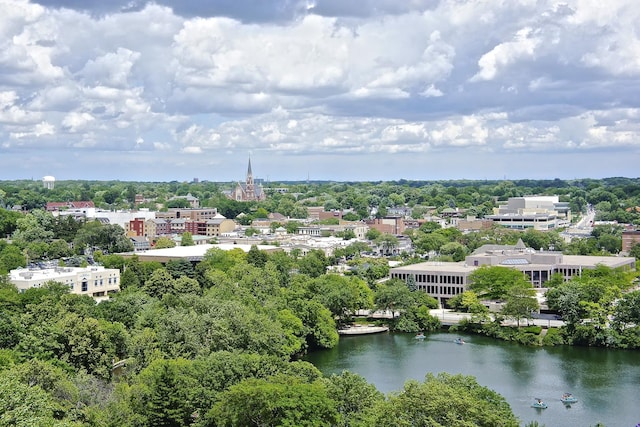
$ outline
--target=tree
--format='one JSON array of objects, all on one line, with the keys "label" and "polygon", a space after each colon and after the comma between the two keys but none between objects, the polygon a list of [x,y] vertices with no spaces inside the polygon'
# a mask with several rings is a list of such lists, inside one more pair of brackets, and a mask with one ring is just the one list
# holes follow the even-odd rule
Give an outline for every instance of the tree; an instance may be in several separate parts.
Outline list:
[{"label": "tree", "polygon": [[134,411],[144,416],[146,421],[145,426],[154,427],[182,427],[192,425],[192,415],[196,409],[193,403],[193,396],[198,392],[199,388],[192,372],[192,364],[184,359],[176,360],[156,360],[140,373],[137,384],[133,385],[131,397]]},{"label": "tree", "polygon": [[536,297],[536,291],[530,284],[523,281],[524,282],[519,282],[508,289],[506,297],[506,303],[503,308],[502,313],[517,320],[517,327],[520,327],[520,318],[532,319],[532,312],[537,312],[539,305]]},{"label": "tree", "polygon": [[347,277],[334,274],[326,274],[316,278],[312,285],[312,294],[316,295],[316,298],[324,304],[341,323],[347,322],[358,309],[370,309],[373,305],[373,293],[364,281],[356,277]]},{"label": "tree", "polygon": [[208,419],[217,426],[329,426],[335,425],[338,419],[337,405],[335,400],[329,396],[325,383],[321,381],[304,382],[295,377],[281,375],[266,379],[248,379],[232,386],[221,394],[218,401],[207,415]]},{"label": "tree", "polygon": [[247,254],[247,263],[255,266],[256,267],[260,268],[264,267],[268,259],[266,252],[258,249],[256,245],[252,245],[250,249]]},{"label": "tree", "polygon": [[385,233],[375,239],[374,243],[381,249],[381,253],[386,255],[391,253],[397,247],[399,242],[398,238],[390,234]]},{"label": "tree", "polygon": [[619,330],[623,330],[627,327],[633,325],[640,326],[640,291],[634,291],[624,294],[622,297],[617,303],[614,308],[612,326]]},{"label": "tree", "polygon": [[165,236],[161,236],[156,239],[154,247],[157,249],[170,248],[172,248],[176,246],[175,240],[174,242],[171,238]]},{"label": "tree", "polygon": [[55,412],[56,406],[54,400],[40,387],[36,385],[32,386],[21,382],[14,376],[9,373],[4,372],[0,372],[0,427],[33,427],[37,426],[50,427],[79,427],[79,424],[68,421],[56,419]]},{"label": "tree", "polygon": [[184,232],[181,237],[181,246],[193,246],[195,245],[193,237],[191,233],[189,232]]},{"label": "tree", "polygon": [[329,264],[327,259],[323,251],[315,249],[308,252],[302,259],[298,260],[298,264],[300,273],[305,274],[311,277],[318,277],[325,274],[327,268]]},{"label": "tree", "polygon": [[245,229],[245,236],[249,237],[260,234],[260,232],[257,228],[251,227],[249,227]]},{"label": "tree", "polygon": [[[0,238],[5,238],[12,234],[17,228],[17,222],[23,215],[19,212],[15,212],[1,208],[0,209]],[[0,200],[0,206],[2,201]]]},{"label": "tree", "polygon": [[470,274],[469,278],[471,283],[469,288],[482,298],[497,300],[503,299],[507,294],[509,289],[517,284],[528,283],[525,279],[523,273],[517,270],[511,268],[496,266],[482,266]]},{"label": "tree", "polygon": [[73,245],[76,253],[81,254],[87,249],[92,250],[100,250],[108,254],[133,251],[133,244],[129,238],[125,235],[123,228],[116,224],[108,224],[104,225],[98,221],[90,221],[83,225],[74,238]]},{"label": "tree", "polygon": [[26,259],[23,252],[16,245],[10,244],[3,247],[2,243],[0,243],[0,274],[5,273],[5,274],[12,270],[17,268],[26,266]]},{"label": "tree", "polygon": [[414,297],[406,284],[399,280],[390,280],[385,283],[378,285],[375,294],[375,304],[377,308],[385,310],[391,310],[393,318],[396,318],[396,311],[404,311],[414,303]]},{"label": "tree", "polygon": [[354,425],[354,422],[363,421],[362,417],[365,412],[384,400],[384,395],[376,389],[375,385],[369,384],[362,376],[344,370],[340,375],[334,374],[324,380],[326,384],[329,396],[332,396],[337,403],[337,409],[340,416],[338,426],[347,426]]},{"label": "tree", "polygon": [[451,242],[444,245],[440,248],[440,255],[450,255],[455,262],[463,261],[466,257],[467,251],[465,246],[457,242]]},{"label": "tree", "polygon": [[372,241],[376,240],[376,239],[382,235],[382,233],[378,230],[374,228],[370,228],[366,233],[365,237],[369,240]]},{"label": "tree", "polygon": [[478,384],[474,377],[441,373],[436,376],[428,373],[423,383],[411,380],[406,383],[402,391],[375,405],[368,415],[366,422],[360,425],[391,425],[400,427],[419,426],[440,426],[463,427],[469,426],[490,427],[516,427],[520,424],[505,399],[497,393]]},{"label": "tree", "polygon": [[174,259],[170,260],[166,263],[165,267],[174,279],[178,279],[180,277],[185,276],[189,278],[195,278],[195,270],[192,263],[186,259],[182,258],[176,260]]},{"label": "tree", "polygon": [[154,271],[144,285],[143,290],[152,297],[161,298],[166,294],[171,294],[175,293],[175,285],[174,280],[169,272],[165,268],[161,268]]}]

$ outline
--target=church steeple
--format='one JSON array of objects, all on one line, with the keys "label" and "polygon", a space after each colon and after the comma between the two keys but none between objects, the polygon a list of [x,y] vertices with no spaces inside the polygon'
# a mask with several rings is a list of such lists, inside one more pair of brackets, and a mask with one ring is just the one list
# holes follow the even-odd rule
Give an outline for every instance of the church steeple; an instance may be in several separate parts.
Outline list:
[{"label": "church steeple", "polygon": [[255,200],[255,189],[251,166],[251,161],[249,157],[247,174],[246,179],[245,191],[247,200]]}]

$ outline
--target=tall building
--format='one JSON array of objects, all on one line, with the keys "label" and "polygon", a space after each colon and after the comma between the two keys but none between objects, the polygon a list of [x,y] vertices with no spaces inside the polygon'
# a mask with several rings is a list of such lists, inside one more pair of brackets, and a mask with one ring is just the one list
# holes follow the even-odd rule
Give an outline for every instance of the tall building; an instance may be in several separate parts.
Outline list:
[{"label": "tall building", "polygon": [[266,196],[261,185],[255,183],[252,171],[251,160],[249,159],[247,172],[245,182],[237,182],[236,187],[228,194],[228,198],[239,201],[259,201],[264,200]]}]

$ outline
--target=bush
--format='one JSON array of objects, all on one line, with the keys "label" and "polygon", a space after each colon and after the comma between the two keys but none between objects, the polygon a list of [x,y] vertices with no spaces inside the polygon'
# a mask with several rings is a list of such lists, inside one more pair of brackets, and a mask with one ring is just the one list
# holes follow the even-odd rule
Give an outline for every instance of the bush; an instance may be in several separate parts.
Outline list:
[{"label": "bush", "polygon": [[561,345],[565,344],[564,338],[561,330],[557,328],[549,328],[546,333],[542,340],[542,344],[545,346],[552,346]]},{"label": "bush", "polygon": [[521,332],[529,334],[540,335],[542,328],[541,326],[526,326],[528,327],[521,328]]}]

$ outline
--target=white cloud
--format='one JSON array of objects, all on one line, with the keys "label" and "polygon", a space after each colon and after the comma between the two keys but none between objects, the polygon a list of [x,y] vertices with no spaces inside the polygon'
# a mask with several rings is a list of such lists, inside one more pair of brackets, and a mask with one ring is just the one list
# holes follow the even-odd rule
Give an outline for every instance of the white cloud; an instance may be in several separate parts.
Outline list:
[{"label": "white cloud", "polygon": [[516,33],[513,41],[504,42],[497,45],[489,52],[485,54],[479,59],[478,63],[480,70],[477,74],[472,77],[471,81],[493,80],[501,69],[523,58],[533,57],[536,49],[541,41],[534,36],[531,28],[523,28]]},{"label": "white cloud", "polygon": [[[276,2],[248,12],[242,3],[225,6],[226,13],[197,16],[196,10],[218,10],[210,4],[189,5],[166,0],[137,9],[117,2],[95,14],[67,8],[47,8],[25,0],[0,0],[0,133],[4,147],[40,150],[52,157],[64,155],[64,148],[75,147],[74,154],[126,150],[152,155],[146,162],[161,161],[161,156],[177,157],[175,164],[203,164],[253,152],[287,163],[308,155],[332,159],[324,168],[331,171],[337,156],[352,156],[364,162],[398,162],[379,173],[404,173],[404,163],[425,154],[430,156],[519,153],[612,153],[637,154],[640,144],[640,102],[636,95],[640,90],[640,9],[633,0],[592,0],[450,1],[414,1],[368,0],[357,5],[331,0]],[[359,166],[353,168],[354,180],[369,167]],[[158,176],[179,168],[158,168]],[[25,159],[24,151],[9,163]],[[121,162],[133,162],[133,157],[122,156]]]}]

